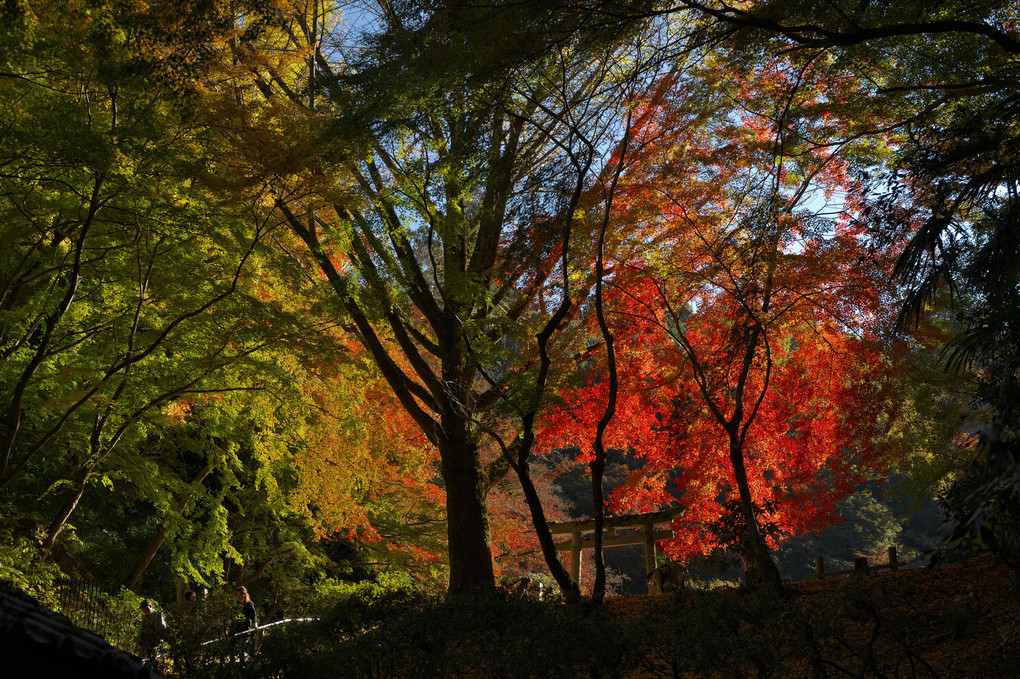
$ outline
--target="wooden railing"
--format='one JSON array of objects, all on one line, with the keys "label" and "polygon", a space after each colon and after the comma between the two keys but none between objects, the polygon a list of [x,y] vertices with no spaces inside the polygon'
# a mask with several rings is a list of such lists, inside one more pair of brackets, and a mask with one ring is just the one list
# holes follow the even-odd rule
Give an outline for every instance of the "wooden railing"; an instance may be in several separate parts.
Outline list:
[{"label": "wooden railing", "polygon": [[867,557],[856,557],[853,568],[847,570],[831,571],[825,572],[823,557],[819,556],[815,558],[815,573],[808,578],[820,579],[850,575],[874,573],[881,570],[897,571],[899,567],[904,566],[907,562],[897,561],[896,546],[890,546],[887,551],[888,559],[886,563],[869,564]]}]

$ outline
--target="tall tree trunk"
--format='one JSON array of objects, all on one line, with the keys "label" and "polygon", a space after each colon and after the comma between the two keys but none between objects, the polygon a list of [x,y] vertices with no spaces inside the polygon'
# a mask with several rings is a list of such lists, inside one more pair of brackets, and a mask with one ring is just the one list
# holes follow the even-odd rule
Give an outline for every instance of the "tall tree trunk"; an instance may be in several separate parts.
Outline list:
[{"label": "tall tree trunk", "polygon": [[739,437],[729,431],[730,459],[736,480],[740,499],[741,510],[744,516],[745,522],[747,558],[760,573],[767,587],[772,591],[778,593],[783,591],[781,575],[760,529],[749,486],[742,446]]},{"label": "tall tree trunk", "polygon": [[605,213],[599,233],[596,263],[596,302],[595,307],[600,332],[606,348],[609,392],[606,407],[598,422],[593,449],[594,456],[589,466],[591,477],[595,530],[594,560],[595,564],[595,577],[592,593],[593,601],[600,604],[604,601],[606,581],[604,554],[603,549],[605,513],[605,496],[603,481],[607,458],[605,443],[605,432],[615,415],[618,392],[618,374],[614,338],[606,319],[604,293],[606,235],[613,206],[616,186],[623,168],[630,139],[630,116],[628,113],[627,132],[620,146],[620,154],[610,187],[606,191]]},{"label": "tall tree trunk", "polygon": [[534,483],[530,477],[530,471],[526,470],[518,474],[532,518],[532,521],[538,535],[541,549],[551,575],[565,596],[569,599],[580,594],[579,585],[571,579],[570,573],[559,558],[555,543],[550,532],[542,503]]},{"label": "tall tree trunk", "polygon": [[46,536],[42,544],[42,549],[46,552],[51,550],[66,524],[67,520],[74,511],[83,495],[87,482],[91,475],[94,467],[89,465],[80,473],[76,480],[71,493],[61,510],[51,523]]},{"label": "tall tree trunk", "polygon": [[450,570],[449,592],[458,592],[477,587],[495,587],[495,581],[490,544],[490,535],[485,496],[487,485],[483,476],[478,444],[462,434],[446,438],[440,448],[446,497]]},{"label": "tall tree trunk", "polygon": [[599,445],[589,466],[590,472],[595,525],[594,538],[594,554],[595,576],[592,588],[592,601],[597,604],[603,603],[605,597],[606,579],[604,551],[605,495],[603,485],[604,474],[606,459],[606,453],[603,447]]}]

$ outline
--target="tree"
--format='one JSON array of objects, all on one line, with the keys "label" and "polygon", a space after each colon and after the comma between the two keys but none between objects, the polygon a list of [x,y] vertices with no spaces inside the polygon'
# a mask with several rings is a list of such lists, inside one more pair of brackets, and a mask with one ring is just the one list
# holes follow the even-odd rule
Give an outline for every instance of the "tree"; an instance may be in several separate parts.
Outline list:
[{"label": "tree", "polygon": [[[550,567],[566,590],[570,579],[558,561],[527,466],[535,414],[541,409],[554,358],[573,351],[563,334],[591,283],[591,254],[583,249],[593,227],[576,211],[582,195],[604,172],[598,154],[612,122],[597,104],[614,91],[607,80],[620,31],[615,27],[586,33],[587,44],[575,35],[558,50],[548,44],[578,20],[570,13],[540,31],[515,8],[428,7],[396,3],[385,13],[386,28],[369,43],[371,56],[355,54],[341,64],[329,43],[338,33],[323,6],[297,7],[261,26],[250,16],[246,31],[290,55],[314,55],[314,60],[269,63],[254,40],[241,40],[232,56],[248,69],[264,100],[248,106],[238,88],[219,103],[251,127],[271,130],[281,157],[294,158],[298,147],[307,154],[285,174],[261,175],[276,193],[276,208],[305,246],[342,309],[344,322],[378,367],[403,408],[439,453],[446,496],[451,591],[494,583],[485,495],[511,463],[518,471]],[[507,460],[483,467],[482,453],[487,437]],[[316,128],[298,140],[277,130],[295,131],[308,120]]]},{"label": "tree", "polygon": [[[242,206],[220,204],[185,176],[199,151],[197,133],[170,96],[184,68],[174,72],[173,56],[190,45],[176,42],[172,24],[151,24],[160,17],[105,6],[89,9],[41,4],[34,13],[23,7],[10,8],[19,37],[8,55],[4,106],[11,111],[3,151],[4,273],[3,282],[3,420],[0,429],[0,489],[8,494],[27,471],[35,474],[34,483],[63,485],[67,467],[74,475],[67,498],[50,524],[44,544],[51,548],[85,490],[115,450],[137,446],[149,418],[160,418],[160,408],[182,395],[245,387],[229,380],[214,383],[213,378],[248,361],[267,344],[259,326],[251,323],[252,298],[234,292],[265,230]],[[142,25],[133,34],[124,30],[134,19]],[[170,65],[155,66],[158,57],[166,57]]]},{"label": "tree", "polygon": [[[777,64],[764,66],[767,77],[753,81],[683,72],[635,136],[645,142],[624,175],[618,220],[640,222],[643,247],[638,258],[615,261],[612,274],[614,330],[622,354],[621,367],[630,410],[614,436],[618,448],[630,445],[649,462],[615,497],[618,506],[660,505],[671,500],[663,485],[677,467],[689,521],[706,523],[719,516],[719,489],[736,488],[749,558],[773,588],[781,582],[756,516],[764,502],[784,502],[783,527],[797,532],[835,520],[834,500],[851,489],[842,447],[856,444],[859,462],[875,464],[873,445],[889,418],[891,405],[869,382],[880,384],[887,369],[875,329],[882,317],[884,262],[864,248],[858,226],[845,217],[833,221],[816,213],[823,194],[853,190],[845,156],[808,145],[824,123],[786,115],[818,93],[807,69],[795,70]],[[569,406],[550,429],[590,436],[591,407],[610,386],[596,377],[593,384],[568,400]],[[825,464],[837,465],[836,486],[830,488],[820,475]],[[737,120],[725,99],[740,101],[744,112]],[[679,553],[696,549],[689,534]]]},{"label": "tree", "polygon": [[[43,548],[64,564],[77,560],[114,580],[136,585],[154,565],[163,580],[217,581],[229,562],[249,579],[259,572],[275,575],[312,563],[309,508],[295,507],[298,483],[290,471],[298,445],[282,431],[288,415],[305,418],[303,394],[291,386],[304,378],[302,359],[312,353],[341,367],[351,356],[323,350],[322,335],[337,330],[321,320],[316,297],[302,270],[282,260],[267,268],[268,245],[282,231],[259,193],[229,193],[198,180],[217,140],[200,122],[198,108],[210,43],[221,29],[219,6],[95,3],[87,5],[39,2],[4,6],[0,100],[6,115],[0,151],[0,230],[4,245],[0,252],[0,500],[4,507],[4,530],[15,536],[40,533]],[[349,527],[330,520],[328,534]],[[251,539],[265,529],[268,540]]]},{"label": "tree", "polygon": [[961,299],[979,300],[977,309],[963,307],[959,315],[965,326],[947,350],[948,368],[972,367],[986,377],[974,400],[991,405],[996,412],[953,504],[959,539],[980,540],[981,532],[1015,558],[1020,540],[1001,527],[1016,525],[1015,483],[999,498],[1002,481],[1016,476],[1017,465],[1016,368],[1020,352],[1013,332],[1017,274],[1015,200],[1016,195],[1014,68],[1020,49],[1016,9],[1009,2],[946,2],[930,3],[759,3],[745,11],[719,3],[684,2],[688,6],[717,21],[724,32],[747,37],[771,49],[788,49],[806,56],[820,51],[827,55],[836,76],[852,68],[871,83],[864,96],[835,114],[849,118],[863,114],[878,118],[870,134],[883,135],[899,129],[903,134],[887,172],[880,172],[874,182],[869,220],[887,241],[903,243],[895,274],[906,293],[899,326],[906,329],[931,308],[942,287],[962,294]]}]

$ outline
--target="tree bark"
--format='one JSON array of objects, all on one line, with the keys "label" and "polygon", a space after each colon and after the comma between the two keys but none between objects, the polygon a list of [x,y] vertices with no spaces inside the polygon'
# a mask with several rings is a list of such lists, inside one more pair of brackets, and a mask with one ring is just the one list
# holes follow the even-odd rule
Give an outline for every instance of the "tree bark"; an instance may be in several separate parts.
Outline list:
[{"label": "tree bark", "polygon": [[555,543],[550,532],[542,503],[535,486],[530,476],[530,471],[525,461],[524,467],[518,470],[518,477],[525,495],[543,554],[550,573],[565,596],[568,600],[578,597],[580,593],[579,584],[573,581],[569,573],[560,560],[557,552]]},{"label": "tree bark", "polygon": [[444,485],[445,483],[450,571],[449,592],[459,592],[478,587],[494,587],[495,581],[490,544],[490,534],[485,495],[487,485],[483,476],[478,445],[466,436],[455,436],[445,440],[440,447]]},{"label": "tree bark", "polygon": [[92,473],[94,467],[89,466],[79,474],[71,494],[60,511],[51,524],[48,530],[47,535],[42,544],[42,548],[45,553],[51,550],[62,531],[69,516],[73,513],[81,499],[88,480]]},{"label": "tree bark", "polygon": [[729,432],[730,444],[730,460],[736,480],[740,499],[740,504],[745,522],[747,556],[752,564],[760,573],[767,587],[772,591],[778,593],[783,591],[782,579],[776,564],[760,530],[748,482],[742,446],[740,440],[733,432]]}]

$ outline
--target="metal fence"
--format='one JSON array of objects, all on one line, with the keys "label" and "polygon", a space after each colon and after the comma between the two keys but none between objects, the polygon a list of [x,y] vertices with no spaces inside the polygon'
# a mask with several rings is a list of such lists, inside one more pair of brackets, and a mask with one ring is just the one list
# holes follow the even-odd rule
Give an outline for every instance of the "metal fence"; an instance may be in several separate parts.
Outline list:
[{"label": "metal fence", "polygon": [[100,584],[73,578],[64,578],[57,585],[57,596],[60,611],[76,625],[89,630],[105,638],[112,622],[112,615],[108,603],[113,590]]}]

